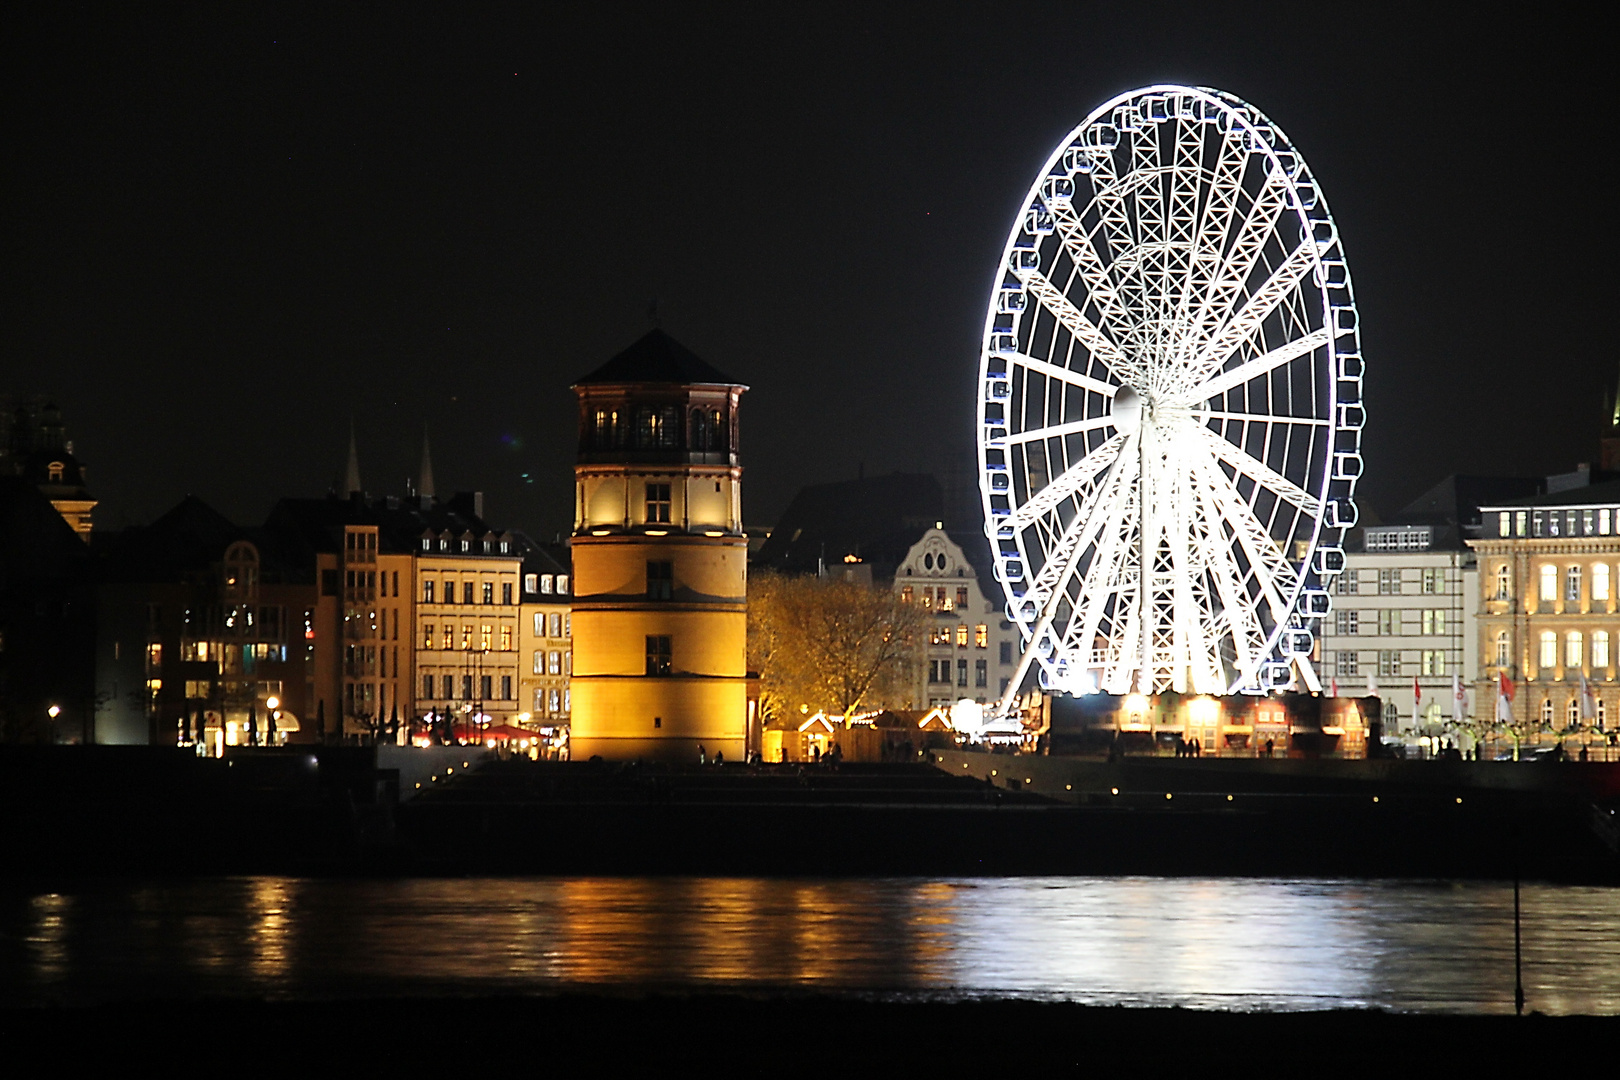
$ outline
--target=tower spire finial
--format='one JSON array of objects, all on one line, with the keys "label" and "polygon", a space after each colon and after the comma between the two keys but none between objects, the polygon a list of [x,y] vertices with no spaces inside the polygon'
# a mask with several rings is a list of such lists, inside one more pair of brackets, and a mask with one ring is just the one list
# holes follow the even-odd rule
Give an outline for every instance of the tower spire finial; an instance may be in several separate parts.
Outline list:
[{"label": "tower spire finial", "polygon": [[419,481],[419,494],[425,501],[435,497],[435,485],[430,452],[430,448],[427,425],[424,420],[423,431],[422,454]]},{"label": "tower spire finial", "polygon": [[351,415],[347,468],[345,484],[346,494],[351,496],[362,492],[358,460],[354,421]]}]

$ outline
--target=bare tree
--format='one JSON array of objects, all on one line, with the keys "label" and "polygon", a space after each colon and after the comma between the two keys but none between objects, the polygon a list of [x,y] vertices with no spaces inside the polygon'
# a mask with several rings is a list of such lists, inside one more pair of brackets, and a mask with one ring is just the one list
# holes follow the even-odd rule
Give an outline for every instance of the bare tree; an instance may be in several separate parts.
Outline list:
[{"label": "bare tree", "polygon": [[882,706],[910,685],[919,659],[924,612],[915,606],[901,603],[894,592],[849,580],[823,580],[766,573],[752,577],[749,588],[749,665],[762,676],[762,710],[767,718],[802,711],[847,715],[863,707]]}]

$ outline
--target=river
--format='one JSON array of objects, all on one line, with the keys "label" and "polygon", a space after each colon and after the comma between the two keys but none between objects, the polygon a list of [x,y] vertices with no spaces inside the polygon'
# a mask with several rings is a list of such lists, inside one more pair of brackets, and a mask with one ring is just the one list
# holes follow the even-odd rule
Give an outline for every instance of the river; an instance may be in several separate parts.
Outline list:
[{"label": "river", "polygon": [[[1513,896],[1505,883],[1254,879],[1120,878],[856,879],[602,878],[317,879],[244,877],[83,883],[57,891],[0,885],[0,1006],[174,998],[342,999],[346,997],[533,994],[622,989],[846,992],[912,998],[1006,997],[1237,1010],[1302,1010],[1343,1007],[1474,1013],[1513,1011]],[[1529,1008],[1555,1014],[1620,1014],[1620,890],[1531,884],[1523,892],[1523,973]]]}]

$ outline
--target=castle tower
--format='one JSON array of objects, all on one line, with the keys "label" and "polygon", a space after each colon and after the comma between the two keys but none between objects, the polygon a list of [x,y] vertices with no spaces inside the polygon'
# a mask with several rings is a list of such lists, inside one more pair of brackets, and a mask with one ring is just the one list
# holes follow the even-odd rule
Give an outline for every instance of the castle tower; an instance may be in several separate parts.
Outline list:
[{"label": "castle tower", "polygon": [[573,386],[579,401],[579,445],[576,469],[576,520],[571,548],[574,574],[571,756],[575,759],[656,759],[697,762],[700,744],[711,759],[720,752],[735,762],[744,758],[747,704],[746,661],[746,542],[741,517],[737,403],[747,387],[724,375],[656,328]]}]

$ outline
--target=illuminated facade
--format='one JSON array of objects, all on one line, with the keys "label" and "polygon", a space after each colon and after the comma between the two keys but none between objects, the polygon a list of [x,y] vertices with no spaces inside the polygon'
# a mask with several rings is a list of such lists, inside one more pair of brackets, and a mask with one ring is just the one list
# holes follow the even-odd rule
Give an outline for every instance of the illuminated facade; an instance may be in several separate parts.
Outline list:
[{"label": "illuminated facade", "polygon": [[746,645],[746,538],[741,523],[738,404],[745,389],[656,329],[573,386],[580,404],[575,527],[571,548],[574,574],[572,758],[697,760],[699,749],[742,761],[748,744]]},{"label": "illuminated facade", "polygon": [[896,567],[892,586],[902,602],[916,604],[932,612],[911,699],[912,708],[947,707],[965,697],[983,705],[993,704],[1004,695],[1022,652],[1019,636],[999,603],[999,590],[988,597],[980,588],[977,571],[962,547],[939,526],[926,530]]},{"label": "illuminated facade", "polygon": [[[1497,700],[1497,679],[1504,674],[1516,689],[1511,707],[1513,722],[1527,743],[1549,745],[1558,739],[1608,746],[1620,706],[1616,650],[1620,642],[1620,602],[1615,598],[1620,570],[1620,482],[1611,482],[1483,508],[1483,534],[1471,544],[1479,558],[1476,711],[1489,717]],[[1582,679],[1592,695],[1583,710]]]},{"label": "illuminated facade", "polygon": [[571,679],[573,664],[572,639],[571,579],[567,565],[536,546],[528,551],[522,565],[522,609],[520,619],[520,706],[528,716],[527,727],[539,730],[555,748],[565,745],[572,709]]},{"label": "illuminated facade", "polygon": [[72,442],[67,439],[60,411],[56,405],[38,397],[15,400],[0,396],[0,473],[12,473],[22,477],[39,489],[84,543],[90,543],[92,528],[92,514],[97,502],[86,487],[83,464],[74,456]]}]

